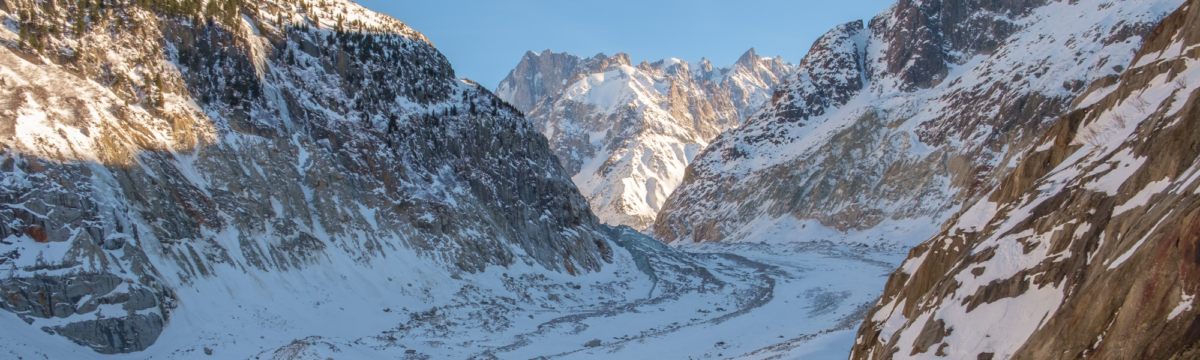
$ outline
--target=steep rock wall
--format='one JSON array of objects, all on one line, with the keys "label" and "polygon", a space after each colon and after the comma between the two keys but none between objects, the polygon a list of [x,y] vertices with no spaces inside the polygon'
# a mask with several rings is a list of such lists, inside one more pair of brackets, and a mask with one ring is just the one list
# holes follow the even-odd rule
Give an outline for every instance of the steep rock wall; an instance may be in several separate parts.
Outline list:
[{"label": "steep rock wall", "polygon": [[996,189],[945,224],[943,231],[911,251],[909,258],[890,278],[883,294],[860,328],[851,359],[950,358],[1005,359],[1189,359],[1200,355],[1200,324],[1194,299],[1200,288],[1200,259],[1197,255],[1200,204],[1196,194],[1200,155],[1200,105],[1196,82],[1200,19],[1196,1],[1189,1],[1161,22],[1148,37],[1129,70],[1117,78],[1098,81],[1069,114],[1060,118],[1050,130],[1022,152],[1017,165]]},{"label": "steep rock wall", "polygon": [[332,271],[405,272],[414,270],[380,267],[417,254],[411,268],[430,267],[436,272],[471,272],[521,262],[571,274],[598,271],[612,253],[594,217],[541,135],[519,113],[476,84],[457,80],[448,61],[419,33],[396,20],[343,1],[311,3],[279,2],[35,1],[5,0],[0,7],[0,110],[0,265],[7,270],[0,281],[0,306],[36,327],[105,353],[140,351],[152,345],[182,299],[177,292],[199,282],[237,282],[270,273],[327,267]]},{"label": "steep rock wall", "polygon": [[[795,73],[784,80],[768,104],[741,127],[719,136],[690,166],[681,185],[664,204],[653,227],[656,236],[665,241],[737,241],[762,228],[821,227],[844,233],[876,228],[882,224],[940,224],[964,204],[990,192],[1015,165],[1014,157],[1065,113],[1089,83],[1124,72],[1143,38],[1158,21],[1177,5],[1178,1],[1058,2],[999,1],[986,2],[956,1],[900,1],[866,23],[854,22],[837,27],[818,40]],[[933,233],[922,233],[904,238],[925,239]]]}]

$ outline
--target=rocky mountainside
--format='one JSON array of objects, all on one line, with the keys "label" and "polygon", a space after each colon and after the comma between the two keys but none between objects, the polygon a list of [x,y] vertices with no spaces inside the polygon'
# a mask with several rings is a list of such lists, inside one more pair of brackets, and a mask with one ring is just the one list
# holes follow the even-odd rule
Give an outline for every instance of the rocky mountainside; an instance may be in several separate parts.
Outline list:
[{"label": "rocky mountainside", "polygon": [[971,359],[1200,359],[1200,311],[1195,300],[1200,284],[1200,138],[1200,1],[1190,0],[1152,30],[1124,73],[1098,81],[1038,139],[1020,151],[1000,185],[948,222],[938,234],[911,251],[903,266],[891,275],[881,299],[872,307],[859,331],[850,359],[952,358]]},{"label": "rocky mountainside", "polygon": [[1019,152],[1046,131],[1092,83],[1122,74],[1151,28],[1180,2],[1176,0],[1058,1],[901,0],[866,23],[854,22],[838,26],[816,41],[795,72],[776,89],[769,104],[739,128],[721,135],[693,162],[680,186],[663,205],[653,228],[656,236],[665,241],[737,241],[763,231],[792,231],[799,238],[814,227],[851,234],[874,229],[894,229],[905,234],[881,239],[854,238],[858,242],[896,242],[901,237],[909,247],[935,234],[937,226],[971,200],[989,193],[1016,165]]},{"label": "rocky mountainside", "polygon": [[762,58],[752,48],[730,67],[715,69],[707,59],[694,64],[674,59],[633,65],[626,54],[582,58],[564,53],[556,54],[548,50],[540,54],[529,52],[496,90],[498,96],[528,114],[530,119],[550,141],[551,146],[602,222],[643,229],[650,225],[668,197],[683,179],[684,170],[696,155],[715,136],[738,125],[767,102],[771,89],[794,67],[779,58]]},{"label": "rocky mountainside", "polygon": [[0,307],[22,327],[60,340],[38,338],[42,344],[73,342],[106,354],[147,350],[176,322],[174,339],[212,339],[215,318],[305,313],[335,319],[337,309],[321,310],[322,301],[343,310],[383,299],[356,294],[378,292],[433,301],[452,291],[440,283],[492,267],[527,267],[527,272],[597,273],[614,256],[610,243],[543,136],[517,112],[477,84],[456,79],[450,65],[425,37],[398,21],[341,0],[304,1],[0,0],[0,219]]}]

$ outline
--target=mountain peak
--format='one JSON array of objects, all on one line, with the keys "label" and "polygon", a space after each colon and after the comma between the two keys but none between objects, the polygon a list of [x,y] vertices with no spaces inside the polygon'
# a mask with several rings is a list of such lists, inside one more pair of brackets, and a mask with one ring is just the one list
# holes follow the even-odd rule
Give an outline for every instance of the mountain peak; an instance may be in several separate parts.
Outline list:
[{"label": "mountain peak", "polygon": [[622,52],[614,55],[613,58],[616,59],[617,63],[628,66],[632,66],[632,62],[630,56],[626,53]]},{"label": "mountain peak", "polygon": [[762,60],[761,59],[756,52],[756,48],[752,47],[744,53],[735,64],[746,66],[752,66]]},{"label": "mountain peak", "polygon": [[[532,109],[526,111],[530,121],[546,135],[564,167],[584,193],[593,209],[604,222],[645,229],[653,220],[666,198],[683,179],[688,164],[709,141],[725,130],[735,127],[770,99],[771,89],[793,69],[789,63],[762,67],[763,61],[752,48],[744,57],[753,71],[730,71],[737,66],[714,69],[707,57],[693,64],[674,57],[633,64],[628,53],[620,52],[608,57],[601,54],[575,64],[543,62],[537,73],[526,72],[525,68],[514,69],[511,83],[518,87],[508,89],[509,79],[497,91],[498,96],[519,107],[533,103]],[[620,76],[604,76],[606,72],[629,66]]]}]

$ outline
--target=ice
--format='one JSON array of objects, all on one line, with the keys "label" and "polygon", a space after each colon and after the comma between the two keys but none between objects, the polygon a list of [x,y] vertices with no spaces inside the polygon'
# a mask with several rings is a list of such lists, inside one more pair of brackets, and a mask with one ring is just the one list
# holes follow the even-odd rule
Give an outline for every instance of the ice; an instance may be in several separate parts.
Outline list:
[{"label": "ice", "polygon": [[[435,262],[407,251],[393,252],[364,266],[349,258],[329,257],[316,266],[277,272],[244,271],[226,266],[213,266],[214,276],[176,285],[180,302],[163,334],[152,348],[136,354],[102,355],[40,331],[4,332],[13,353],[75,359],[179,359],[206,358],[204,347],[223,358],[247,358],[289,351],[325,357],[355,356],[365,358],[400,356],[408,349],[437,358],[464,358],[489,353],[504,358],[560,357],[564,358],[635,357],[715,357],[832,359],[844,357],[854,340],[854,333],[868,305],[875,300],[888,272],[904,257],[903,251],[838,244],[825,239],[801,239],[762,235],[759,242],[690,245],[680,251],[625,229],[613,263],[598,273],[570,276],[519,263],[507,268],[493,267],[477,274],[443,272]],[[0,317],[8,329],[30,329],[13,315]],[[238,233],[215,234],[223,244],[237,239]],[[679,272],[680,268],[703,268],[708,275],[697,277],[695,270]],[[601,347],[589,348],[582,344],[600,338]]]}]

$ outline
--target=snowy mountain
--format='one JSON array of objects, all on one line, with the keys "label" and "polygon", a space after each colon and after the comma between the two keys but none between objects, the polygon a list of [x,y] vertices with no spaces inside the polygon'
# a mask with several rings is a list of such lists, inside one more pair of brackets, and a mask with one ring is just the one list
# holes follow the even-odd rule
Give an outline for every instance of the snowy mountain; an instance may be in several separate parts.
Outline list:
[{"label": "snowy mountain", "polygon": [[602,222],[643,229],[650,225],[663,203],[681,181],[686,167],[709,140],[724,131],[738,126],[751,113],[767,103],[771,89],[794,67],[781,59],[759,57],[752,48],[730,67],[714,68],[706,59],[694,64],[674,59],[632,65],[627,54],[586,58],[544,51],[541,55],[529,52],[496,90],[498,96],[528,114],[529,118],[550,141],[551,146]]},{"label": "snowy mountain", "polygon": [[[662,207],[653,229],[656,237],[668,242],[737,241],[765,231],[788,231],[803,239],[807,230],[822,232],[826,229],[848,234],[845,241],[866,243],[889,242],[911,247],[935,234],[938,227],[967,202],[989,193],[1015,165],[1017,154],[1054,124],[1092,83],[1122,74],[1149,30],[1178,4],[1178,0],[1083,1],[915,1],[901,0],[866,23],[854,22],[836,27],[816,41],[795,72],[779,85],[769,104],[740,127],[721,135],[693,162],[683,182]],[[855,234],[873,233],[874,229],[894,229],[892,236],[868,239]]]},{"label": "snowy mountain", "polygon": [[953,358],[970,359],[1194,359],[1200,357],[1200,320],[1195,298],[1200,289],[1200,239],[1195,235],[1200,226],[1200,150],[1200,84],[1196,80],[1200,74],[1200,0],[1185,3],[1150,32],[1126,72],[1094,84],[1042,136],[1022,150],[1000,185],[948,222],[938,234],[911,251],[903,266],[890,276],[885,292],[860,328],[851,359]]},{"label": "snowy mountain", "polygon": [[[1194,358],[1198,336],[1195,304],[1200,264],[1196,252],[1197,102],[1198,17],[1183,0],[1067,1],[900,1],[869,22],[845,23],[821,38],[798,67],[749,52],[728,69],[671,60],[633,65],[627,55],[580,58],[565,54],[529,54],[494,94],[471,81],[456,79],[452,66],[421,32],[344,0],[297,1],[0,0],[0,271],[0,358],[96,359],[565,358],[970,358]],[[653,230],[673,247],[639,232],[661,207]],[[637,224],[639,228],[605,226],[600,221]]]},{"label": "snowy mountain", "polygon": [[[53,1],[0,3],[0,149],[0,257],[3,318],[60,340],[40,339],[32,344],[77,343],[103,353],[141,352],[163,337],[186,338],[214,329],[185,324],[205,317],[250,316],[228,308],[246,306],[264,317],[296,310],[287,306],[321,304],[343,295],[379,292],[437,299],[449,278],[497,267],[528,266],[531,272],[595,273],[614,260],[610,242],[541,135],[513,108],[505,108],[486,88],[456,79],[448,61],[419,33],[393,19],[340,0],[313,2],[97,2]],[[368,297],[330,305],[345,308],[381,300]]]},{"label": "snowy mountain", "polygon": [[[504,358],[711,357],[825,353],[843,357],[884,273],[905,259],[902,248],[852,248],[822,241],[781,245],[673,249],[632,229],[600,225],[539,130],[500,99],[471,81],[455,79],[452,67],[424,36],[398,21],[344,1],[291,2],[1,1],[0,9],[0,270],[0,359],[155,359]],[[815,263],[848,279],[835,285],[806,274]],[[771,328],[767,336],[748,329]]]}]

